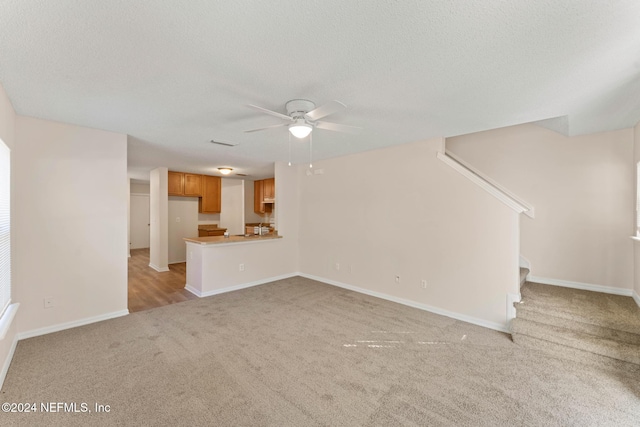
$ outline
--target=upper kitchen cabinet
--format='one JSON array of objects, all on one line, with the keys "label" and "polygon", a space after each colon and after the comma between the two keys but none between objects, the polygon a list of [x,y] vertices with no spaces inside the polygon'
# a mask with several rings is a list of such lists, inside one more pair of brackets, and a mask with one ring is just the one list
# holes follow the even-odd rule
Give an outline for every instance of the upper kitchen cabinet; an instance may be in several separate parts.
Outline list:
[{"label": "upper kitchen cabinet", "polygon": [[184,196],[199,197],[203,195],[202,188],[202,182],[203,176],[201,175],[185,173],[184,176]]},{"label": "upper kitchen cabinet", "polygon": [[271,213],[273,209],[273,205],[275,198],[275,182],[274,177],[270,179],[260,180],[254,181],[254,213],[260,214]]},{"label": "upper kitchen cabinet", "polygon": [[168,172],[168,196],[177,196],[198,197],[202,196],[202,175],[171,171]]},{"label": "upper kitchen cabinet", "polygon": [[182,196],[184,192],[184,173],[178,172],[168,171],[168,196]]},{"label": "upper kitchen cabinet", "polygon": [[202,196],[199,200],[199,213],[209,214],[214,213],[221,213],[221,178],[212,176],[202,175]]},{"label": "upper kitchen cabinet", "polygon": [[263,197],[263,201],[266,202],[274,202],[275,198],[275,178],[271,178],[263,180],[263,192],[264,190]]}]

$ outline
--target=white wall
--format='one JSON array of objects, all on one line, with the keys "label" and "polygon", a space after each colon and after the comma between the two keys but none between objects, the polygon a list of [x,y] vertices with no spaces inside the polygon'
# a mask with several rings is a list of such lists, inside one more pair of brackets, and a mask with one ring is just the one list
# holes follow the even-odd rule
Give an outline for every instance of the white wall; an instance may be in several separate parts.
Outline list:
[{"label": "white wall", "polygon": [[632,129],[573,137],[567,137],[544,128],[527,124],[472,134],[447,139],[447,150],[451,151],[519,196],[535,207],[536,219],[522,218],[521,254],[531,262],[533,276],[616,288],[631,289],[633,281],[633,244],[630,238],[634,225],[634,204],[633,133]]},{"label": "white wall", "polygon": [[[11,220],[13,223],[16,216],[16,203],[20,189],[16,187],[15,173],[16,171],[16,160],[13,152],[16,146],[14,131],[15,121],[15,112],[1,84],[0,87],[0,139],[12,150],[11,159]],[[17,327],[17,322],[15,318],[5,336],[0,342],[0,386],[1,386],[9,366],[15,346],[18,328]],[[18,285],[15,279],[16,263],[15,253],[16,237],[16,233],[12,229],[11,241],[12,249],[11,254],[12,258],[11,262],[12,268],[12,299],[16,302],[21,302],[16,296]]]},{"label": "white wall", "polygon": [[293,248],[294,252],[288,256],[295,256],[295,265],[300,266],[298,242],[300,233],[301,213],[300,198],[301,192],[301,182],[302,172],[305,168],[301,166],[289,166],[285,163],[281,162],[276,162],[274,166],[275,170],[276,200],[275,206],[279,207],[273,214],[275,218],[276,229],[279,235],[288,237],[296,240],[296,246]]},{"label": "white wall", "polygon": [[[634,251],[634,289],[636,302],[640,305],[640,241],[633,241]],[[633,128],[634,136],[634,169],[640,160],[640,122]],[[636,188],[634,182],[634,195],[637,194],[638,189]],[[635,209],[633,209],[633,216],[637,215]],[[631,235],[635,235],[635,230],[634,228]],[[634,227],[636,225],[634,221]]]},{"label": "white wall", "polygon": [[159,272],[169,271],[168,264],[168,180],[168,170],[165,166],[150,170],[150,266]]},{"label": "white wall", "polygon": [[226,228],[231,235],[240,234],[244,234],[244,214],[244,187],[243,180],[228,179],[222,178],[221,187],[221,210],[219,227]]},{"label": "white wall", "polygon": [[150,192],[150,184],[131,183],[130,186],[130,191],[131,193],[144,194],[149,194]]},{"label": "white wall", "polygon": [[[15,170],[15,190],[19,196],[15,201],[15,298],[22,304],[18,313],[18,330],[27,335],[47,332],[65,325],[80,323],[127,313],[127,205],[128,201],[127,158],[127,139],[125,135],[21,116],[17,116],[15,129],[16,145],[14,152]],[[44,308],[43,301],[45,297],[54,297],[54,308]]]},{"label": "white wall", "polygon": [[168,264],[186,262],[186,247],[184,237],[198,237],[198,197],[168,197]]},{"label": "white wall", "polygon": [[[505,329],[507,314],[507,293],[518,293],[518,215],[436,158],[442,139],[427,141],[371,151],[314,163],[314,171],[325,173],[307,176],[305,167],[299,167],[300,193],[300,264],[302,273],[413,303],[498,329]],[[280,197],[282,181],[277,178],[278,203],[283,216],[289,210]],[[428,284],[427,290],[420,287],[423,278]],[[395,275],[401,275],[401,283],[395,283]],[[279,224],[284,234],[288,224]]]}]

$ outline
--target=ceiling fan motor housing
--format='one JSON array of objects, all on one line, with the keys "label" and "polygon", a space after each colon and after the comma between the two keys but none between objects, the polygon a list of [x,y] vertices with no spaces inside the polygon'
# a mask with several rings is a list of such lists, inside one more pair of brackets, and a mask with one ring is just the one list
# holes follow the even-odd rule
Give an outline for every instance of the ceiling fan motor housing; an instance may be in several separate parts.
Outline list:
[{"label": "ceiling fan motor housing", "polygon": [[297,100],[292,100],[286,103],[287,114],[293,118],[302,118],[306,113],[315,109],[315,105],[312,101],[300,99],[295,99]]}]

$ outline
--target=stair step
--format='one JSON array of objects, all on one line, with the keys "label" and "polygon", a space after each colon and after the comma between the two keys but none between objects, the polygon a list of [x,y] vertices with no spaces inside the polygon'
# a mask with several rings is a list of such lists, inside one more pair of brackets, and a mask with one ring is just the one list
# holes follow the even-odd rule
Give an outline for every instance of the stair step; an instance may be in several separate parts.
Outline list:
[{"label": "stair step", "polygon": [[516,310],[522,312],[535,313],[538,318],[536,321],[540,321],[540,317],[545,315],[586,324],[634,334],[640,333],[640,308],[631,297],[596,292],[527,282],[521,288],[522,302],[515,304]]},{"label": "stair step", "polygon": [[600,368],[610,369],[623,372],[629,376],[640,375],[640,365],[634,364],[617,359],[615,359],[563,345],[558,344],[542,339],[532,337],[525,335],[517,334],[513,336],[513,341],[518,345],[538,351],[542,352],[552,357],[565,360],[569,360],[586,365],[596,366]]},{"label": "stair step", "polygon": [[640,364],[640,344],[636,344],[624,342],[592,335],[571,329],[519,318],[512,320],[512,337],[516,343],[520,335],[536,338],[557,344],[631,363]]},{"label": "stair step", "polygon": [[593,319],[587,319],[581,318],[577,321],[576,316],[563,316],[562,312],[557,313],[555,312],[551,313],[547,310],[542,310],[538,307],[532,307],[525,303],[515,303],[517,318],[526,321],[532,321],[557,327],[570,329],[579,332],[602,338],[615,340],[630,344],[640,345],[640,330],[633,332],[629,332],[602,325],[593,324]]}]

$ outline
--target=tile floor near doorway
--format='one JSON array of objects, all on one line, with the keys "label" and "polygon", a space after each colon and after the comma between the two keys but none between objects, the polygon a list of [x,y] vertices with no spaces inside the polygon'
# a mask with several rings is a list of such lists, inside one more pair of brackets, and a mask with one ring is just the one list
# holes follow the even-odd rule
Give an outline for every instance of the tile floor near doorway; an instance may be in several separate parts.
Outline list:
[{"label": "tile floor near doorway", "polygon": [[157,272],[149,266],[149,248],[144,249],[132,249],[128,264],[128,308],[130,312],[136,312],[198,298],[183,288],[186,282],[186,263],[169,264],[170,272]]}]

